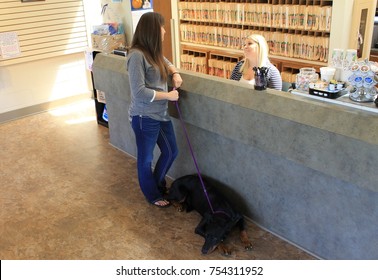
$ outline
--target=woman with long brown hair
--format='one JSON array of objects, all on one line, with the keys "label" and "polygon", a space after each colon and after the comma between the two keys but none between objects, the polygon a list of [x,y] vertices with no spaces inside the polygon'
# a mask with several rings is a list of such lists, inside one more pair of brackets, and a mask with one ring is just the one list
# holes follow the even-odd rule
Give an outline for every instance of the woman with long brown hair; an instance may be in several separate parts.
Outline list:
[{"label": "woman with long brown hair", "polygon": [[[164,199],[165,185],[165,177],[178,153],[174,130],[168,112],[168,101],[177,101],[180,95],[176,89],[168,91],[167,81],[171,76],[173,88],[179,88],[182,83],[181,77],[175,66],[163,56],[162,45],[165,33],[164,24],[164,19],[159,13],[149,12],[142,15],[137,25],[127,59],[127,68],[131,91],[131,103],[129,109],[130,121],[136,137],[137,151],[137,162],[138,176],[140,187],[148,202],[158,207],[166,207],[170,205],[168,201]],[[154,169],[152,169],[153,151],[157,144],[161,152]]]}]

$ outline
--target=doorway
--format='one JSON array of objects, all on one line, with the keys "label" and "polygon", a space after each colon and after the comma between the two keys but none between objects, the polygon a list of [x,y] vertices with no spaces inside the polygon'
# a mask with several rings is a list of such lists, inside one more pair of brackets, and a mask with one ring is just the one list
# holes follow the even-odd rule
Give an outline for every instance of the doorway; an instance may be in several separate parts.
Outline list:
[{"label": "doorway", "polygon": [[358,58],[363,58],[361,59],[369,58],[371,50],[374,22],[375,10],[377,5],[377,1],[367,0],[354,0],[352,22],[350,39],[349,43],[349,47],[357,50]]}]

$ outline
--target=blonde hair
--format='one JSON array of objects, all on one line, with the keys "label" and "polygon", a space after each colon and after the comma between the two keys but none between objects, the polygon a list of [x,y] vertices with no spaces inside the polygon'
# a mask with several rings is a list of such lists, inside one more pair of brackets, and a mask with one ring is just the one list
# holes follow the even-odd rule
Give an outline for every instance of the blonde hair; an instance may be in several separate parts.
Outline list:
[{"label": "blonde hair", "polygon": [[[262,35],[256,34],[252,34],[245,38],[245,40],[250,40],[258,44],[258,65],[256,66],[261,67],[266,66],[268,59],[269,48],[266,40]],[[250,65],[249,64],[249,60],[244,58],[244,62],[240,69],[240,72],[243,73],[247,70]]]}]

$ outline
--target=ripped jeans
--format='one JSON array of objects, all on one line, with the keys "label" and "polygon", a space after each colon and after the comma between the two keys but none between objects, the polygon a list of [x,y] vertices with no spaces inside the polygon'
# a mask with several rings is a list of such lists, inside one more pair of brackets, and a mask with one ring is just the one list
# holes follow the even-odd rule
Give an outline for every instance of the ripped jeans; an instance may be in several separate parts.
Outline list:
[{"label": "ripped jeans", "polygon": [[[151,203],[163,198],[161,187],[165,187],[165,177],[168,171],[178,154],[178,150],[173,126],[171,121],[158,121],[148,117],[140,116],[133,116],[132,119],[131,124],[135,134],[137,147],[137,164],[138,176],[140,187],[147,200]],[[154,170],[152,170],[153,153],[156,143],[159,148],[161,153],[156,163]]]}]

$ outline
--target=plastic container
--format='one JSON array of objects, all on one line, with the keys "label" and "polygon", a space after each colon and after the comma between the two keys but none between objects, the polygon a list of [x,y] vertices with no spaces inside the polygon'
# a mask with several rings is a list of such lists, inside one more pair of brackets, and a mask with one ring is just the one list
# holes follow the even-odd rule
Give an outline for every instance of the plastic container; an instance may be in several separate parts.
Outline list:
[{"label": "plastic container", "polygon": [[336,70],[336,68],[332,67],[321,67],[320,70],[321,80],[329,83],[334,77]]},{"label": "plastic container", "polygon": [[314,68],[301,68],[299,73],[296,76],[296,89],[304,91],[308,91],[309,89],[309,84],[312,83],[316,83],[319,77],[320,76],[316,73]]}]

